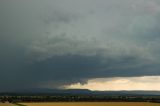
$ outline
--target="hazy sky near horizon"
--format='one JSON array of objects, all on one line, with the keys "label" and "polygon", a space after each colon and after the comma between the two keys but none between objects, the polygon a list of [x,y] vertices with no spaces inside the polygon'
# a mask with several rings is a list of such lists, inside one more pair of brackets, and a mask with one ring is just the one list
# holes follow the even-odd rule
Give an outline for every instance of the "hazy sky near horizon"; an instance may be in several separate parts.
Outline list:
[{"label": "hazy sky near horizon", "polygon": [[[150,76],[154,76],[154,84],[158,83],[155,77],[159,78],[160,74],[160,26],[159,22],[160,16],[160,0],[0,0],[0,91],[6,91],[36,87],[46,87],[50,86],[53,88],[57,88],[70,85],[71,87],[75,84],[88,84],[92,79],[103,78],[111,78],[113,83],[115,78],[120,78],[134,81],[131,77],[137,78],[139,82],[144,84],[150,81]],[[146,80],[141,82],[141,76],[145,76]],[[153,82],[148,85],[145,86],[152,86]],[[98,79],[97,83],[102,83]],[[158,86],[156,90],[160,90]],[[93,87],[88,89],[94,89]]]}]

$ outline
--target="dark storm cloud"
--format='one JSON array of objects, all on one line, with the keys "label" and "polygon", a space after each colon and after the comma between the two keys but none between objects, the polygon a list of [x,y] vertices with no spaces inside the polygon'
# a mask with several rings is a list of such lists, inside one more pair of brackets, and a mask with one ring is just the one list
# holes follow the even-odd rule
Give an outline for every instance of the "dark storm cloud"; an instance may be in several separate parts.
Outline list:
[{"label": "dark storm cloud", "polygon": [[87,80],[93,78],[132,76],[159,75],[160,73],[159,68],[160,60],[159,50],[160,39],[159,34],[160,2],[157,0],[101,0],[102,1],[94,0],[38,0],[29,0],[25,1],[19,0],[1,0],[0,3],[0,59],[0,91],[9,90],[49,85],[51,84],[54,87],[58,87],[64,84],[68,84],[78,82],[84,83]]}]

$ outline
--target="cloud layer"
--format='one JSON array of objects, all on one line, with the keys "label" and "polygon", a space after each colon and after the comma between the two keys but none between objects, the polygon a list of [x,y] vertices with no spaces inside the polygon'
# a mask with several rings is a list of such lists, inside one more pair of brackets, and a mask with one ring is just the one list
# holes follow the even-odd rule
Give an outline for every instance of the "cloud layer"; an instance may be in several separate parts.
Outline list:
[{"label": "cloud layer", "polygon": [[159,67],[160,61],[159,49],[160,41],[159,32],[160,4],[159,0],[99,0],[54,0],[55,1],[47,0],[29,0],[25,1],[17,0],[12,1],[0,0],[0,13],[2,17],[0,19],[1,24],[0,27],[0,73],[0,85],[3,86],[0,90],[8,89],[7,90],[26,88],[39,86],[52,83],[52,86],[57,87],[64,85],[78,82],[82,83],[93,78],[116,77],[144,76],[153,75],[160,75]]}]

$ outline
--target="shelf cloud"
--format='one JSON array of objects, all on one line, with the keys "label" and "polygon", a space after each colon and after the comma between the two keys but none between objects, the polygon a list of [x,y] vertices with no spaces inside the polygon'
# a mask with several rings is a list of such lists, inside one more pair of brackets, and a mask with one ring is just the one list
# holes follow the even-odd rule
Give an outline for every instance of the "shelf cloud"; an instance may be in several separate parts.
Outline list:
[{"label": "shelf cloud", "polygon": [[29,0],[25,1],[17,0],[1,0],[0,3],[0,48],[0,81],[1,91],[29,88],[51,84],[52,87],[57,88],[61,86],[76,83],[87,83],[90,79],[101,78],[124,77],[155,76],[160,76],[160,51],[159,47],[160,43],[160,27],[159,23],[160,13],[160,0],[99,0],[44,0]]}]

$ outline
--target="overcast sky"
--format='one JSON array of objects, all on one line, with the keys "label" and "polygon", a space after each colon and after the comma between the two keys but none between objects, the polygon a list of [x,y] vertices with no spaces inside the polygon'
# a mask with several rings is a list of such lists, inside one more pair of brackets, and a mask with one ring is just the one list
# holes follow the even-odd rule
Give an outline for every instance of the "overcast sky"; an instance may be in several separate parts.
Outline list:
[{"label": "overcast sky", "polygon": [[[78,83],[83,85],[92,82],[89,80],[100,78],[112,79],[119,78],[128,78],[132,77],[137,78],[141,83],[141,77],[146,76],[146,81],[151,78],[147,76],[159,77],[160,73],[160,26],[159,22],[160,16],[160,0],[0,0],[0,91],[6,91],[39,87],[46,87],[57,88],[70,85],[71,86]],[[159,83],[156,79],[151,82]],[[91,90],[95,88],[87,88]],[[111,88],[106,88],[107,90]]]}]

